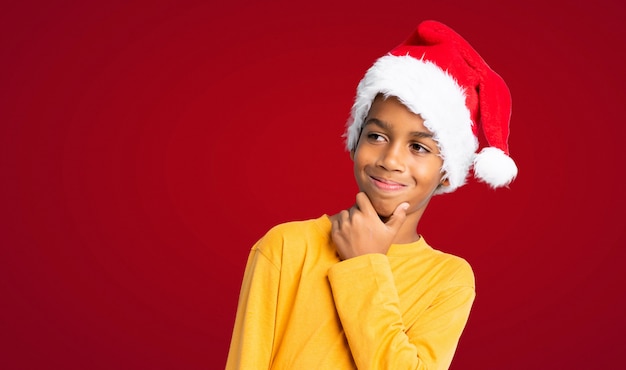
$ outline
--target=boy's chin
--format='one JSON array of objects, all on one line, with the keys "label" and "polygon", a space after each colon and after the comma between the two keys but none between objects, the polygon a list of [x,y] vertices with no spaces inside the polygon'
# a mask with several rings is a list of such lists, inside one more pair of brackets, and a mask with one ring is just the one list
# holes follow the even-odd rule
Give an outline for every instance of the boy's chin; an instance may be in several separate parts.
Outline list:
[{"label": "boy's chin", "polygon": [[374,208],[381,220],[385,221],[389,219],[393,213],[395,209],[400,203],[396,204],[391,204],[391,203],[387,201],[388,202],[374,202],[373,205]]},{"label": "boy's chin", "polygon": [[407,201],[406,199],[396,198],[391,199],[389,198],[382,198],[375,195],[373,196],[369,194],[365,190],[365,193],[368,197],[374,209],[378,215],[380,219],[386,222],[391,216],[397,207],[403,202]]}]

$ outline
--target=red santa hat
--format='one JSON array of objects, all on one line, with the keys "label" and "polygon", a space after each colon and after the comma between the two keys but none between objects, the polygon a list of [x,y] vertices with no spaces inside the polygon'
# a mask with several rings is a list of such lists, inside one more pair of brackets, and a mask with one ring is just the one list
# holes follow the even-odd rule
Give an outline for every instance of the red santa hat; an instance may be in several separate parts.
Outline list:
[{"label": "red santa hat", "polygon": [[[363,123],[374,99],[379,94],[396,97],[411,111],[422,116],[426,128],[433,132],[443,159],[442,170],[449,181],[449,186],[439,188],[438,193],[451,192],[464,184],[471,167],[476,178],[495,188],[508,185],[517,175],[517,167],[509,156],[508,141],[511,106],[510,92],[502,78],[492,70],[466,40],[447,26],[435,21],[423,21],[407,40],[376,61],[360,82],[345,133],[347,150],[355,150]],[[488,144],[478,153],[478,135],[481,130]]]}]

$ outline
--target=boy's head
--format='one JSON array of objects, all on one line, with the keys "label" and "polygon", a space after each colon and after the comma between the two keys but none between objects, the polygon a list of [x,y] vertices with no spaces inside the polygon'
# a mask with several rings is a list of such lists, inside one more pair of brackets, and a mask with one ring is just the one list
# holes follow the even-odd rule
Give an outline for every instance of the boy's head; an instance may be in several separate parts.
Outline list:
[{"label": "boy's head", "polygon": [[405,211],[410,225],[418,222],[432,196],[439,188],[449,186],[449,181],[443,177],[441,170],[443,163],[438,144],[433,138],[434,134],[424,126],[424,121],[420,115],[412,112],[396,98],[378,95],[374,100],[365,119],[355,151],[351,151],[354,167],[354,175],[360,191],[367,195],[373,207],[384,222],[391,215],[400,203],[409,203]]},{"label": "boy's head", "polygon": [[[348,151],[355,151],[365,119],[376,96],[395,97],[412,112],[423,117],[425,127],[433,133],[443,159],[442,171],[449,185],[438,189],[436,193],[450,192],[463,185],[471,166],[476,177],[494,187],[507,186],[517,176],[517,167],[508,154],[508,131],[511,103],[509,90],[503,80],[491,70],[478,54],[462,37],[441,23],[426,20],[420,24],[415,32],[403,43],[375,62],[358,85],[357,93],[345,134]],[[481,130],[489,146],[476,155],[479,144],[477,137]]]}]

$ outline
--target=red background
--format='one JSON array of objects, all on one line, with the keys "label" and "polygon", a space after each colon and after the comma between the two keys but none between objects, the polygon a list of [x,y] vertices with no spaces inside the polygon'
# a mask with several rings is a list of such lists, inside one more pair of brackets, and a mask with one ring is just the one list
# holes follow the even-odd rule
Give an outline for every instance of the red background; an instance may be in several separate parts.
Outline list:
[{"label": "red background", "polygon": [[341,136],[358,80],[373,61],[405,38],[421,19],[438,19],[459,31],[508,82],[514,99],[510,147],[521,173],[509,189],[494,191],[473,182],[452,194],[435,198],[419,228],[433,246],[466,257],[475,269],[478,297],[452,369],[608,369],[623,363],[625,252],[625,196],[620,182],[624,173],[625,13],[619,1],[543,1],[472,3],[464,1],[311,1],[307,3],[279,0],[266,2],[100,2],[12,2],[0,11],[0,368],[13,369],[221,369],[224,365],[248,248],[271,226],[289,220],[310,218],[350,207],[356,190]]}]

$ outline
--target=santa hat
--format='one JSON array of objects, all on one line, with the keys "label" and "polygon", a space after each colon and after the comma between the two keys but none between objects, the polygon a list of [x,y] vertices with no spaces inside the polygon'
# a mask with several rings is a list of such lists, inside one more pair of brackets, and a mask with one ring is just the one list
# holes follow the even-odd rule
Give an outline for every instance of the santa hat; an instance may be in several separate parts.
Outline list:
[{"label": "santa hat", "polygon": [[[439,188],[438,193],[451,192],[465,183],[469,171],[472,166],[475,177],[495,188],[508,185],[517,175],[517,167],[509,156],[508,141],[511,106],[510,92],[502,78],[492,70],[466,40],[447,26],[435,21],[426,21],[419,24],[415,32],[403,43],[375,62],[359,83],[355,100],[345,134],[347,150],[355,150],[365,118],[375,97],[379,94],[396,97],[411,111],[422,116],[426,128],[433,132],[443,159],[442,171],[451,184]],[[481,130],[488,144],[478,153],[478,135]]]}]

